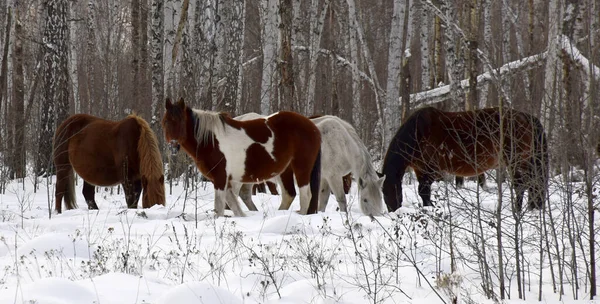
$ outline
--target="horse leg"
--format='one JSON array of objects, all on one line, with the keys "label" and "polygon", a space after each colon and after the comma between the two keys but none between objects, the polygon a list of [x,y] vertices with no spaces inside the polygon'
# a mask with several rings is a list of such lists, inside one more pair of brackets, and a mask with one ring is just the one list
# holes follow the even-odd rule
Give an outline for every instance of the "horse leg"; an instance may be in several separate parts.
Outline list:
[{"label": "horse leg", "polygon": [[[246,216],[244,212],[243,212],[237,199],[236,192],[234,192],[236,189],[230,185],[229,186],[225,191],[225,195],[226,203],[230,208],[233,212],[235,217],[242,217]],[[256,209],[255,205],[253,209]]]},{"label": "horse leg", "polygon": [[432,202],[431,201],[431,186],[433,182],[433,179],[431,175],[423,172],[418,171],[418,173],[416,170],[417,179],[419,184],[418,187],[418,193],[421,198],[422,198],[423,202],[423,206],[433,206]]},{"label": "horse leg", "polygon": [[[133,201],[136,202],[136,206],[139,199],[140,197],[143,189],[141,180],[138,180],[133,183]],[[152,206],[148,206],[144,205],[141,207],[145,208],[149,208]]]},{"label": "horse leg", "polygon": [[74,174],[73,169],[69,164],[65,165],[57,166],[57,173],[55,193],[55,208],[56,212],[60,214],[62,211],[62,203],[63,197],[65,202],[65,206],[67,210],[75,208],[76,205],[74,187]]},{"label": "horse leg", "polygon": [[482,173],[477,176],[477,180],[479,187],[483,189],[484,191],[488,191],[489,190],[487,185],[486,182],[486,178],[485,173]]},{"label": "horse leg", "polygon": [[323,178],[322,177],[320,186],[319,203],[319,211],[323,213],[326,209],[330,195],[330,191],[329,183]]},{"label": "horse leg", "polygon": [[460,176],[455,176],[455,183],[457,188],[463,188],[464,186],[464,177]]},{"label": "horse leg", "polygon": [[352,173],[350,173],[344,176],[343,177],[344,193],[347,194],[348,194],[351,188],[352,178]]},{"label": "horse leg", "polygon": [[88,204],[88,209],[92,210],[96,210],[99,208],[98,207],[95,201],[95,186],[92,185],[85,181],[84,182],[82,192],[87,204]]},{"label": "horse leg", "polygon": [[277,180],[280,186],[282,193],[282,198],[279,210],[288,210],[290,207],[296,195],[296,191],[294,183],[294,178],[292,169],[289,167],[282,173],[281,173]]},{"label": "horse leg", "polygon": [[[242,200],[248,209],[248,210],[253,211],[257,211],[257,208],[253,202],[252,197],[252,189],[254,185],[252,184],[242,184],[239,189],[239,196]],[[234,191],[235,193],[235,188]]]},{"label": "horse leg", "polygon": [[523,174],[519,170],[515,170],[515,171],[513,175],[513,187],[516,194],[515,204],[514,209],[517,212],[521,212],[524,194],[527,187],[525,182],[525,178]]},{"label": "horse leg", "polygon": [[268,187],[271,194],[274,195],[278,195],[278,192],[276,184],[270,181],[267,181],[266,183]]},{"label": "horse leg", "polygon": [[138,201],[134,200],[135,196],[134,189],[134,184],[127,178],[122,184],[123,190],[128,208],[133,209],[137,209]]},{"label": "horse leg", "polygon": [[340,212],[347,212],[347,202],[346,197],[344,191],[343,180],[338,177],[340,176],[336,177],[327,177],[327,181],[338,203],[339,209],[340,207]]},{"label": "horse leg", "polygon": [[224,216],[224,211],[226,203],[226,190],[222,189],[217,189],[216,186],[214,190],[215,194],[215,198],[214,200],[215,210],[216,216],[219,217]]}]

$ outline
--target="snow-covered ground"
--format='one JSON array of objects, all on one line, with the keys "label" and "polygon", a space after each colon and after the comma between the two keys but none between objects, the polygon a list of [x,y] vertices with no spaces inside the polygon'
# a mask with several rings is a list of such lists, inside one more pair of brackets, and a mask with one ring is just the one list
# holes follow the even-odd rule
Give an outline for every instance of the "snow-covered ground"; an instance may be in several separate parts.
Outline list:
[{"label": "snow-covered ground", "polygon": [[[253,198],[259,210],[243,218],[226,217],[216,218],[212,215],[213,201],[212,184],[200,182],[192,189],[185,189],[182,183],[174,183],[166,205],[145,210],[128,210],[116,187],[112,189],[100,188],[96,195],[100,211],[88,211],[81,194],[81,180],[77,187],[79,209],[49,215],[49,200],[54,210],[54,187],[52,179],[40,179],[40,188],[34,194],[32,179],[27,177],[24,185],[16,181],[10,183],[5,194],[0,196],[0,303],[422,303],[450,303],[451,294],[455,292],[460,303],[495,303],[484,296],[482,284],[484,275],[491,276],[492,289],[498,296],[497,252],[495,216],[491,213],[496,207],[495,185],[489,180],[493,192],[481,191],[477,194],[475,182],[465,182],[465,189],[456,189],[449,183],[437,183],[432,197],[440,207],[424,212],[417,208],[416,184],[405,185],[405,206],[398,212],[371,219],[361,214],[357,201],[357,189],[354,183],[349,196],[350,213],[338,213],[335,198],[331,196],[326,212],[307,216],[298,215],[299,203],[297,198],[289,211],[278,211],[280,197],[267,194],[257,194]],[[504,262],[507,266],[506,287],[511,299],[504,303],[537,302],[540,277],[540,215],[533,211],[524,216],[522,257],[525,262],[525,301],[518,299],[512,246],[513,219],[507,206],[503,212]],[[542,267],[542,303],[572,303],[573,297],[571,271],[563,270],[565,294],[562,298],[552,291],[551,269],[545,255]],[[562,192],[556,186],[551,193],[555,227],[560,240],[567,234],[565,227],[581,220],[578,216],[565,221]],[[580,267],[578,297],[588,300],[585,276],[585,248],[578,248],[575,255]],[[570,263],[567,240],[555,247],[566,254],[565,263]],[[482,207],[481,222],[471,206],[479,198]],[[482,268],[476,256],[484,247],[487,266]],[[456,257],[456,271],[451,275],[450,244]],[[585,199],[579,196],[573,204],[585,204]],[[451,242],[449,221],[453,225]]]}]

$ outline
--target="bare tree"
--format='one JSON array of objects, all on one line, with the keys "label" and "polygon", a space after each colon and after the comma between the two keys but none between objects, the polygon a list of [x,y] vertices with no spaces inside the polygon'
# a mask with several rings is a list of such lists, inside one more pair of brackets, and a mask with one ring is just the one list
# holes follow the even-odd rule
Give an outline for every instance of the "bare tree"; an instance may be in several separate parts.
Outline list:
[{"label": "bare tree", "polygon": [[280,0],[280,17],[281,21],[280,32],[281,41],[280,64],[280,96],[281,102],[279,108],[289,110],[293,110],[297,108],[294,77],[295,78],[292,50],[292,38],[293,16],[294,16],[292,0]]},{"label": "bare tree", "polygon": [[151,116],[150,124],[152,128],[157,134],[161,134],[159,123],[161,118],[160,115],[164,101],[165,103],[164,86],[164,69],[163,54],[164,32],[164,10],[163,1],[159,0],[152,0],[152,17],[151,40],[151,45],[152,83],[152,93]]},{"label": "bare tree", "polygon": [[45,2],[45,8],[46,14],[44,34],[44,57],[45,91],[42,106],[42,112],[39,142],[37,170],[38,174],[49,174],[55,171],[51,163],[52,147],[52,140],[57,123],[62,122],[68,115],[69,110],[68,77],[68,30],[67,26],[68,4],[67,0],[50,0]]},{"label": "bare tree", "polygon": [[[22,1],[15,6],[15,37],[13,47],[13,106],[13,112],[12,117],[15,122],[22,122],[24,118],[25,90],[24,78],[23,59],[24,55],[23,48],[23,40],[25,36],[23,15],[24,9]],[[25,132],[25,126],[20,123],[13,123],[14,144],[12,153],[13,161],[12,167],[15,173],[15,178],[24,178],[26,173],[26,167]]]}]

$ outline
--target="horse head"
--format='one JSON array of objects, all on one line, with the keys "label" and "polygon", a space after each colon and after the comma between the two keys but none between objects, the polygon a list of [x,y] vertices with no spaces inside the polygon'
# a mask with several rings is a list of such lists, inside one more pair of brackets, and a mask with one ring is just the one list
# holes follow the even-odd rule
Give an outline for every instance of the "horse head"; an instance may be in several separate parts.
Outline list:
[{"label": "horse head", "polygon": [[359,193],[360,199],[360,203],[363,213],[370,215],[376,216],[381,214],[381,206],[383,198],[382,195],[382,188],[385,181],[385,176],[379,177],[376,175],[367,175],[358,179]]},{"label": "horse head", "polygon": [[177,103],[173,104],[170,98],[167,98],[165,104],[165,113],[162,120],[162,124],[166,140],[168,143],[172,155],[176,154],[180,149],[180,145],[186,138],[188,136],[187,131],[187,123],[186,106],[182,97]]}]

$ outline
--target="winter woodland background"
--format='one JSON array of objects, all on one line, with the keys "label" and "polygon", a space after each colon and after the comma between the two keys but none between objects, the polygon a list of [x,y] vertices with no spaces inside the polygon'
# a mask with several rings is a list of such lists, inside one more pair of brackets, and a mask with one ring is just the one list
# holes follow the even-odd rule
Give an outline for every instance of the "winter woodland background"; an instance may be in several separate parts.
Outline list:
[{"label": "winter woodland background", "polygon": [[[600,0],[270,0],[251,1],[239,0],[130,0],[69,1],[65,0],[5,0],[0,3],[1,52],[0,87],[0,194],[11,180],[21,180],[24,188],[26,177],[52,175],[51,155],[54,128],[71,113],[86,113],[117,120],[134,110],[148,120],[163,142],[160,125],[165,97],[183,98],[194,107],[231,112],[234,116],[252,111],[267,114],[280,110],[292,110],[307,115],[332,113],[354,124],[376,162],[380,160],[392,135],[411,111],[427,104],[452,111],[502,105],[531,113],[540,118],[550,139],[553,189],[561,189],[559,215],[559,232],[553,234],[542,225],[534,226],[544,236],[539,242],[540,257],[551,259],[553,291],[577,299],[596,295],[597,223],[595,148],[600,136]],[[498,219],[498,235],[505,234],[513,249],[493,248],[500,256],[490,275],[485,249],[474,264],[483,271],[481,290],[488,298],[504,298],[502,250],[515,254],[518,295],[511,296],[521,298],[529,259],[522,255],[519,230],[511,226],[504,232],[500,229],[501,213],[489,212],[489,217]],[[183,156],[167,160],[171,180],[190,174],[188,158]],[[481,240],[473,248],[485,248],[485,240]],[[523,227],[516,214],[514,227]]]}]

